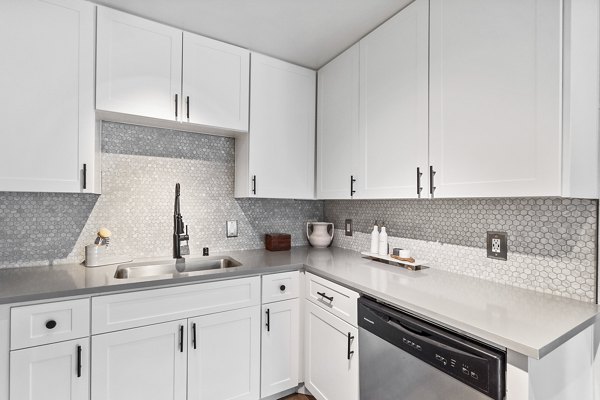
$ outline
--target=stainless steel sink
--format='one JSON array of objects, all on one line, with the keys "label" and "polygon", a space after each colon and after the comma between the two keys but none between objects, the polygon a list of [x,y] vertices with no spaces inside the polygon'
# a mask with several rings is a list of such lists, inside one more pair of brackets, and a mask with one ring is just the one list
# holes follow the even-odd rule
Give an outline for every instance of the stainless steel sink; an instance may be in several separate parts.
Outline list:
[{"label": "stainless steel sink", "polygon": [[119,265],[115,273],[114,277],[118,279],[125,279],[155,277],[160,277],[164,279],[172,277],[184,276],[200,274],[207,271],[222,269],[241,266],[241,263],[229,257],[220,257],[218,258],[207,257],[195,259],[184,259],[147,262],[139,262]]}]

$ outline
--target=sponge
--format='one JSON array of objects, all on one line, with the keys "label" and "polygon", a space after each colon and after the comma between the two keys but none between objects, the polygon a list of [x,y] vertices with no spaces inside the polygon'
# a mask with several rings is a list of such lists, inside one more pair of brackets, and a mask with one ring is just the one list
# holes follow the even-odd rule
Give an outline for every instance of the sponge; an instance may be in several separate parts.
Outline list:
[{"label": "sponge", "polygon": [[111,232],[107,229],[103,227],[101,227],[97,234],[100,238],[105,239],[110,237],[111,236]]}]

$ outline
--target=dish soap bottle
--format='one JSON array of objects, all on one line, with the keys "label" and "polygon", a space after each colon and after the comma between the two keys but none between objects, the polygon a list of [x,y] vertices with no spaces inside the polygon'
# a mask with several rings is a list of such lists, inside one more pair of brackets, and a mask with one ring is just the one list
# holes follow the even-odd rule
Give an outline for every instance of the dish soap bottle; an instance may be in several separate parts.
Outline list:
[{"label": "dish soap bottle", "polygon": [[379,232],[378,227],[376,221],[371,234],[371,240],[370,253],[374,253],[377,254],[379,249]]},{"label": "dish soap bottle", "polygon": [[378,254],[381,255],[388,255],[388,237],[385,226],[382,226],[381,231],[379,235],[379,245]]}]

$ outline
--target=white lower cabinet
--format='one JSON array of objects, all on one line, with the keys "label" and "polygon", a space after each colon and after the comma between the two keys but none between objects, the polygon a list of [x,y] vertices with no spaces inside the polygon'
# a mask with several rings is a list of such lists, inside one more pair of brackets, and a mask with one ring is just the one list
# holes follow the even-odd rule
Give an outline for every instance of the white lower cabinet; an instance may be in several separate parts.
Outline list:
[{"label": "white lower cabinet", "polygon": [[186,400],[186,377],[187,347],[182,337],[185,332],[186,319],[93,336],[92,341],[92,375],[91,390],[92,400],[129,400],[133,399],[156,400]]},{"label": "white lower cabinet", "polygon": [[257,400],[259,396],[260,350],[260,306],[246,308],[189,319],[188,382],[188,400]]},{"label": "white lower cabinet", "polygon": [[82,400],[89,399],[89,338],[75,340],[17,350],[10,353],[10,399],[19,400],[45,400],[49,399],[72,400]]},{"label": "white lower cabinet", "polygon": [[347,323],[308,300],[305,300],[305,384],[308,390],[319,400],[359,400],[359,379],[358,332],[357,328]]},{"label": "white lower cabinet", "polygon": [[261,369],[261,398],[273,395],[297,386],[299,377],[299,298],[267,304],[262,306],[262,341],[261,358],[262,362]]}]

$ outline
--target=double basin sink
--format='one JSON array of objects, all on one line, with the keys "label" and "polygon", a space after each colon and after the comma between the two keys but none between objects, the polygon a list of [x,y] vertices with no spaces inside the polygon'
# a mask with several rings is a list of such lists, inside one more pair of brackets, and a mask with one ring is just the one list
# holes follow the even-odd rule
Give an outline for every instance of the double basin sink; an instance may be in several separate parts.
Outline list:
[{"label": "double basin sink", "polygon": [[217,258],[207,257],[192,259],[176,259],[160,261],[138,262],[118,265],[114,277],[118,279],[161,278],[166,279],[181,276],[197,275],[209,271],[241,266],[241,263],[229,257],[221,257]]}]

